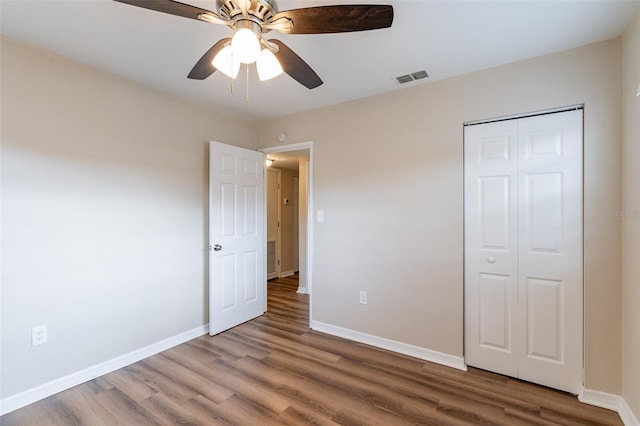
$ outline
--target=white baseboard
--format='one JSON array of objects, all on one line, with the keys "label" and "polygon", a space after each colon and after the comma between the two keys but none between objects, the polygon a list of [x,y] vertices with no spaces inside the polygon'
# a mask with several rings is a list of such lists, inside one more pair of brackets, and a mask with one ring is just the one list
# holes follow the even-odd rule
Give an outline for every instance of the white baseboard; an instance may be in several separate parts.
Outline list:
[{"label": "white baseboard", "polygon": [[287,271],[281,272],[279,278],[283,278],[288,277],[294,275],[295,275],[295,271],[291,270],[289,271]]},{"label": "white baseboard", "polygon": [[333,325],[316,321],[311,321],[311,329],[344,338],[399,353],[461,370],[466,371],[467,369],[464,358],[400,342]]},{"label": "white baseboard", "polygon": [[579,401],[591,405],[596,406],[618,412],[625,426],[640,426],[640,423],[624,398],[620,396],[599,391],[584,389],[582,393],[578,397]]},{"label": "white baseboard", "polygon": [[57,393],[91,380],[149,357],[163,351],[208,333],[209,328],[207,324],[168,338],[96,365],[25,391],[0,400],[0,415],[3,415]]},{"label": "white baseboard", "polygon": [[626,400],[622,397],[621,406],[618,412],[625,426],[640,426],[640,422],[631,409]]},{"label": "white baseboard", "polygon": [[308,294],[308,288],[306,287],[299,287],[297,291],[297,293],[304,294]]},{"label": "white baseboard", "polygon": [[[0,416],[52,395],[124,367],[208,333],[209,325],[203,325],[115,358],[9,397],[0,400]],[[318,331],[425,360],[465,371],[467,370],[466,365],[463,358],[396,341],[317,321],[311,321],[311,329]],[[618,412],[625,426],[639,426],[640,422],[622,396],[593,390],[585,389],[577,398],[583,403],[611,410]],[[297,291],[303,293],[302,288]]]}]

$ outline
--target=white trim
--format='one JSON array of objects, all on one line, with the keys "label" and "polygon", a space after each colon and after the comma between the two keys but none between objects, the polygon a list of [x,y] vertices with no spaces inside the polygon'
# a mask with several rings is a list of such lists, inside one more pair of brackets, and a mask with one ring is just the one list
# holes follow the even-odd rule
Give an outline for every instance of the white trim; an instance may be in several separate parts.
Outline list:
[{"label": "white trim", "polygon": [[297,291],[297,293],[302,294],[308,294],[308,288],[306,287],[299,287]]},{"label": "white trim", "polygon": [[621,397],[621,404],[618,412],[625,426],[639,426],[640,422],[633,412],[625,399]]},{"label": "white trim", "polygon": [[54,380],[36,387],[0,400],[0,416],[62,391],[86,382],[134,363],[208,333],[209,325],[207,324],[168,338],[85,369]]},{"label": "white trim", "polygon": [[307,142],[303,142],[270,147],[258,149],[258,151],[267,154],[285,152],[300,150],[311,149],[313,142],[308,140]]},{"label": "white trim", "polygon": [[316,321],[311,321],[311,329],[322,332],[380,348],[403,354],[467,372],[467,368],[462,357],[452,355],[420,347],[401,342],[388,339],[337,326]]},{"label": "white trim", "polygon": [[584,109],[584,104],[577,104],[568,106],[544,110],[540,110],[531,112],[512,115],[496,117],[478,120],[469,121],[463,123],[463,126],[470,126],[474,125],[491,123],[501,121],[524,118],[535,116],[542,115],[557,113],[576,110],[580,110]]},{"label": "white trim", "polygon": [[313,177],[314,159],[313,161],[314,155],[313,144],[311,144],[310,151],[310,160],[306,162],[307,168],[307,266],[307,292],[310,296],[309,301],[309,319],[313,318],[312,314],[313,310],[311,301],[313,269],[314,225],[314,204],[313,193],[314,181]]},{"label": "white trim", "polygon": [[[266,154],[263,153],[263,167],[262,167],[264,187],[263,194],[263,214],[262,216],[263,236],[266,248],[268,229],[267,213],[268,193],[267,189],[268,175],[268,169],[266,166]],[[277,258],[276,261],[276,271],[270,279],[267,275],[266,272],[268,270],[267,261],[267,253],[266,249],[263,258],[262,266],[265,273],[266,280],[277,278]],[[263,288],[263,312],[267,312],[268,298],[268,287],[266,282]],[[276,258],[277,256],[277,240],[276,242]]]},{"label": "white trim", "polygon": [[625,426],[639,426],[640,423],[624,398],[618,395],[603,392],[594,390],[584,389],[582,393],[578,397],[579,401],[583,403],[615,411],[619,414]]},{"label": "white trim", "polygon": [[281,272],[279,278],[285,278],[290,276],[295,275],[295,271],[294,270],[291,270],[287,271]]},{"label": "white trim", "polygon": [[[282,251],[282,208],[281,204],[282,198],[282,191],[281,187],[282,183],[282,170],[275,168],[269,168],[267,171],[267,176],[269,172],[277,173],[277,226],[276,249],[276,272],[278,277],[281,277]],[[265,204],[265,211],[268,215],[268,204]],[[268,232],[268,226],[265,230],[265,239]],[[267,183],[264,188],[268,188]],[[267,217],[267,225],[268,223],[268,216]],[[268,199],[268,193],[267,195],[267,201]]]}]

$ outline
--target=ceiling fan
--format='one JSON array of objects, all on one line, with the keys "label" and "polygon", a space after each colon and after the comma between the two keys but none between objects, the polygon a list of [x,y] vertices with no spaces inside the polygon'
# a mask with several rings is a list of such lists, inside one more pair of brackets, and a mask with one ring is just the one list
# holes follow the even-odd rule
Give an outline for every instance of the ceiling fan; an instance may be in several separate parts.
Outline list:
[{"label": "ceiling fan", "polygon": [[276,39],[266,40],[263,36],[273,29],[285,34],[316,34],[364,31],[391,27],[393,20],[393,7],[389,5],[339,5],[321,6],[279,11],[275,0],[217,0],[217,13],[201,8],[171,0],[113,0],[118,2],[210,23],[225,25],[234,30],[233,37],[221,39],[204,54],[189,73],[188,78],[204,80],[217,70],[235,79],[238,73],[241,63],[250,64],[255,62],[260,80],[267,80],[276,76],[284,71],[301,84],[310,89],[316,88],[324,83],[307,63],[281,41]]}]

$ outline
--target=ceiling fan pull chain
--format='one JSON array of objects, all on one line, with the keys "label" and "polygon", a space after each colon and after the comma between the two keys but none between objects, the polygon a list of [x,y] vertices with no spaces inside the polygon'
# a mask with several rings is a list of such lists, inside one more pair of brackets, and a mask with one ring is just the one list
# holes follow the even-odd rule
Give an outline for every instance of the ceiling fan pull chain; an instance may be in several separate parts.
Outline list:
[{"label": "ceiling fan pull chain", "polygon": [[246,91],[245,108],[248,109],[249,107],[249,64],[246,64]]},{"label": "ceiling fan pull chain", "polygon": [[[234,92],[234,84],[235,78],[231,76],[230,77],[230,93],[233,94]],[[235,59],[234,57],[233,50],[231,52],[231,60],[232,66]]]}]

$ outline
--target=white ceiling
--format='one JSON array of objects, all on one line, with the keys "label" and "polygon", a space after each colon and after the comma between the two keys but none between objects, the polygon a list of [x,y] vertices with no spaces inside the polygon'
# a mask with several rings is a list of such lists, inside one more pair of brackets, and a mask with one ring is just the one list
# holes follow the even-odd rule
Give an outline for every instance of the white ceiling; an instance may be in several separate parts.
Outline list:
[{"label": "white ceiling", "polygon": [[[400,89],[393,77],[424,69],[428,70],[432,77],[402,87],[424,83],[620,36],[633,17],[640,9],[640,1],[483,1],[417,1],[401,0],[359,1],[279,0],[279,10],[330,4],[393,4],[395,16],[392,28],[367,32],[319,35],[285,35],[272,31],[266,38],[279,38],[302,57],[324,81],[324,85],[312,90],[306,89],[285,74],[267,82],[258,81],[254,68],[250,69],[248,108],[246,104],[246,77],[238,78],[232,95],[229,78],[217,72],[204,81],[190,80],[185,77],[199,58],[220,38],[231,36],[228,28],[148,10],[107,0],[0,0],[0,29],[3,34],[52,51],[229,115],[255,122]],[[181,0],[206,9],[215,10],[215,0]]]}]

